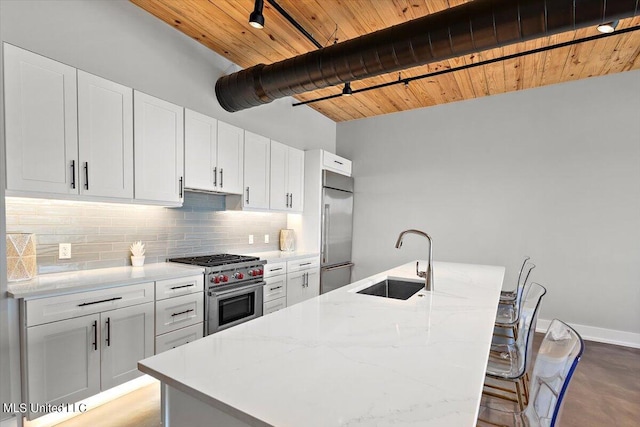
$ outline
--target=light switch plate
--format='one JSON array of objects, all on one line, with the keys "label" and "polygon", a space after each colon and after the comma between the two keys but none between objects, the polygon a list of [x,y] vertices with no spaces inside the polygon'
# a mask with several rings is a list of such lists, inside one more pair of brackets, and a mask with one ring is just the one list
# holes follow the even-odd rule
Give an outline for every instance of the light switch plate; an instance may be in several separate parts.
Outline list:
[{"label": "light switch plate", "polygon": [[249,235],[249,244],[254,244],[254,235]]},{"label": "light switch plate", "polygon": [[60,243],[59,246],[59,259],[70,259],[71,257],[71,244],[69,243]]},{"label": "light switch plate", "polygon": [[264,237],[264,243],[269,243],[270,239],[270,238],[269,234],[265,234]]}]

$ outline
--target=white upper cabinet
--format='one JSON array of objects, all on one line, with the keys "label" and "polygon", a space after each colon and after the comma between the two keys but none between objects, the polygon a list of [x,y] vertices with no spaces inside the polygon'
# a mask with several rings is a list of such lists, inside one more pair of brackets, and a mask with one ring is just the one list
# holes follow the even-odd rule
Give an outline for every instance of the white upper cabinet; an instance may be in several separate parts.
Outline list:
[{"label": "white upper cabinet", "polygon": [[270,162],[270,139],[265,137],[245,131],[244,160],[244,193],[242,199],[244,208],[269,209],[270,200],[269,195]]},{"label": "white upper cabinet", "polygon": [[218,122],[217,170],[218,174],[217,184],[221,192],[232,194],[243,194],[244,153],[244,130],[235,126],[222,122]]},{"label": "white upper cabinet", "polygon": [[189,189],[208,191],[214,191],[232,194],[242,194],[244,131],[239,128],[187,109],[185,113],[185,187]]},{"label": "white upper cabinet", "polygon": [[134,90],[134,162],[135,166],[134,191],[135,199],[163,204],[178,205],[182,203],[184,187],[183,177],[184,159],[184,112],[182,107]]},{"label": "white upper cabinet", "polygon": [[291,211],[298,212],[302,212],[304,199],[303,191],[304,187],[304,151],[289,147],[288,150],[288,171],[287,175],[288,191],[290,195],[289,208]]},{"label": "white upper cabinet", "polygon": [[76,69],[66,65],[8,44],[4,44],[4,74],[7,183],[7,190],[67,194],[78,194],[78,185],[77,96]]},{"label": "white upper cabinet", "polygon": [[217,131],[218,123],[216,119],[185,109],[185,187],[189,189],[194,189],[208,191],[217,191],[216,181],[217,177]]},{"label": "white upper cabinet", "polygon": [[133,95],[132,89],[82,71],[78,69],[78,95],[79,179],[80,194],[87,195],[131,199],[133,195]]},{"label": "white upper cabinet", "polygon": [[280,210],[301,212],[303,208],[304,152],[272,140],[271,143],[271,158],[270,165],[271,169],[270,178],[270,208],[274,210]]},{"label": "white upper cabinet", "polygon": [[284,210],[288,209],[289,203],[289,195],[287,187],[287,170],[288,148],[287,146],[276,141],[271,140],[270,181],[270,208],[274,210]]}]

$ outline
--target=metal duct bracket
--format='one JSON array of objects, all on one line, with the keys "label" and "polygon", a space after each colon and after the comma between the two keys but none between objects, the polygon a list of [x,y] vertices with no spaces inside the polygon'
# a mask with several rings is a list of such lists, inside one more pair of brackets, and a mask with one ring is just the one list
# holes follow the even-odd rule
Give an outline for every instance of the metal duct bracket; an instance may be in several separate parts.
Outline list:
[{"label": "metal duct bracket", "polygon": [[392,72],[485,50],[638,15],[640,11],[640,0],[475,0],[462,5],[391,27],[268,65],[260,64],[219,78],[215,87],[217,99],[225,110],[233,112],[268,103],[276,99]]}]

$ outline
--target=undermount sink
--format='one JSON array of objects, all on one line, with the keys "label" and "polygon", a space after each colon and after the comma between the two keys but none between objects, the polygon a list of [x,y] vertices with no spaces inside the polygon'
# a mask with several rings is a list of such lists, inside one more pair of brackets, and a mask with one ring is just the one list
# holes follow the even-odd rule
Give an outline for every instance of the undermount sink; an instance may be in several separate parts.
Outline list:
[{"label": "undermount sink", "polygon": [[375,284],[359,291],[356,293],[377,296],[387,298],[391,298],[403,300],[407,300],[412,296],[425,287],[424,282],[407,281],[389,278]]}]

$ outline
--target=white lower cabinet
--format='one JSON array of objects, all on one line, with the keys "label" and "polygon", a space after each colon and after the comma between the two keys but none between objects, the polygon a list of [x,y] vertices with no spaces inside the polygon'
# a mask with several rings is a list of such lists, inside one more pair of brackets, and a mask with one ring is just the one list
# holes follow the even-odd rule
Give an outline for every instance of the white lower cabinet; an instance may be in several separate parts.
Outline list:
[{"label": "white lower cabinet", "polygon": [[103,338],[101,342],[101,389],[106,390],[142,375],[137,369],[137,362],[154,354],[154,304],[150,303],[118,309],[100,314]]},{"label": "white lower cabinet", "polygon": [[[48,323],[26,328],[26,368],[27,387],[25,391],[25,402],[55,405],[61,403],[73,403],[135,378],[142,374],[137,370],[137,361],[153,355],[154,344],[153,339],[153,302],[146,303],[79,317]],[[37,412],[31,412],[31,407],[26,418],[31,419],[44,414]]]},{"label": "white lower cabinet", "polygon": [[263,288],[263,315],[265,315],[279,310],[287,306],[286,292],[287,290],[287,276],[283,273],[272,277],[268,277],[264,279],[266,283]]},{"label": "white lower cabinet", "polygon": [[204,325],[204,275],[200,274],[195,276],[156,281],[155,326],[155,355],[203,337]]},{"label": "white lower cabinet", "polygon": [[[69,402],[75,402],[100,392],[100,314],[86,316],[50,323],[28,328],[26,341],[27,353],[27,375],[26,402],[55,404]],[[42,414],[30,412],[27,417],[31,419]]]},{"label": "white lower cabinet", "polygon": [[197,293],[163,300],[156,302],[156,334],[159,335],[184,327],[203,322],[204,317],[203,312],[203,293]]},{"label": "white lower cabinet", "polygon": [[203,323],[199,323],[178,330],[166,333],[156,337],[156,354],[166,351],[199,339],[203,337]]},{"label": "white lower cabinet", "polygon": [[280,310],[286,308],[287,304],[286,297],[282,297],[284,298],[278,298],[278,299],[267,302],[264,303],[263,310],[263,315],[266,315]]},{"label": "white lower cabinet", "polygon": [[301,302],[319,295],[320,280],[319,267],[319,257],[303,259],[287,262],[287,293],[286,297],[288,306]]}]

